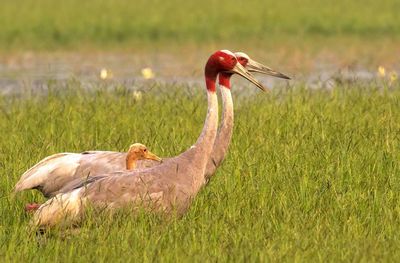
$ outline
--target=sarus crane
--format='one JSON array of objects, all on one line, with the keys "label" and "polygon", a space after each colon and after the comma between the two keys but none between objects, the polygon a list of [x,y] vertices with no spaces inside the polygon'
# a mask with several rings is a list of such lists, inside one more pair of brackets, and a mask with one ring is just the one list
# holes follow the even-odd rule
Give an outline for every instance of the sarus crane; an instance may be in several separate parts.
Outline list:
[{"label": "sarus crane", "polygon": [[235,55],[227,50],[220,50],[211,55],[205,66],[205,79],[207,92],[208,106],[206,118],[202,132],[194,145],[180,155],[169,159],[157,166],[141,170],[121,172],[114,175],[104,175],[94,176],[95,180],[67,193],[61,193],[50,199],[35,212],[32,222],[35,226],[50,227],[59,224],[69,224],[79,222],[87,205],[102,210],[111,210],[123,207],[142,208],[169,213],[183,214],[205,182],[204,173],[216,138],[218,122],[218,101],[216,93],[216,81],[218,74],[222,72],[238,74],[250,81],[258,87],[264,89],[262,85],[239,63]]}]

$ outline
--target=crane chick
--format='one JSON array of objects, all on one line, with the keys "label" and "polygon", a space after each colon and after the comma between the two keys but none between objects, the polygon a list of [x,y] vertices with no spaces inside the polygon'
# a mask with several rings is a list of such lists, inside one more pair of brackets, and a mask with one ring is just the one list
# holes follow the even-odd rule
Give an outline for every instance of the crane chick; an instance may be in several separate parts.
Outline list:
[{"label": "crane chick", "polygon": [[[138,160],[146,160],[144,159],[154,160],[160,162],[163,160],[159,157],[148,150],[146,146],[140,143],[133,143],[129,148],[126,158],[126,168],[127,170],[131,170],[135,169]],[[32,212],[37,210],[40,206],[41,204],[34,203],[30,203],[25,206],[25,210],[28,212]]]},{"label": "crane chick", "polygon": [[154,160],[160,162],[162,161],[162,159],[156,155],[150,152],[145,145],[139,143],[135,143],[130,146],[130,147],[127,154],[126,161],[126,168],[127,170],[131,170],[135,169],[137,160],[141,160],[147,159]]}]

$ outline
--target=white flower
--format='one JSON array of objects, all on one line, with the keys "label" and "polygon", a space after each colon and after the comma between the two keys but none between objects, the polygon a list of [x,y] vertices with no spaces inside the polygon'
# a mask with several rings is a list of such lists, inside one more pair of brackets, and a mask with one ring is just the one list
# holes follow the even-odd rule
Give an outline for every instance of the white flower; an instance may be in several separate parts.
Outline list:
[{"label": "white flower", "polygon": [[103,80],[107,79],[111,79],[113,76],[112,72],[111,71],[104,68],[102,70],[101,68],[100,74],[100,78]]}]

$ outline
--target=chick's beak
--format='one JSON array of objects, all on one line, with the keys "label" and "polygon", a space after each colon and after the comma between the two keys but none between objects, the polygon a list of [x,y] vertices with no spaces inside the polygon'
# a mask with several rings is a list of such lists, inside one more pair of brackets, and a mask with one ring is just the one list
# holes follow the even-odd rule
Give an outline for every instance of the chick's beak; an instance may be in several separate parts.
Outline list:
[{"label": "chick's beak", "polygon": [[163,159],[154,154],[149,151],[147,151],[145,155],[146,160],[147,159],[154,160],[159,162],[163,161],[161,160]]},{"label": "chick's beak", "polygon": [[246,67],[250,72],[256,72],[268,75],[275,77],[286,79],[291,79],[290,77],[280,72],[274,70],[258,62],[251,59],[249,59],[247,64]]},{"label": "chick's beak", "polygon": [[235,67],[229,71],[227,72],[230,73],[235,73],[243,77],[248,80],[256,86],[262,90],[265,91],[267,90],[259,81],[255,79],[253,75],[245,68],[239,63],[236,63]]}]

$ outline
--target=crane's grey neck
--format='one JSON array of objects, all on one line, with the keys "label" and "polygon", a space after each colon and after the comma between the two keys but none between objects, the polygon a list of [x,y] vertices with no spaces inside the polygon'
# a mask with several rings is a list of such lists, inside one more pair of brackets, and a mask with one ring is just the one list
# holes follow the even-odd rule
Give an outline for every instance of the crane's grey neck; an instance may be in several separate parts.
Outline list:
[{"label": "crane's grey neck", "polygon": [[233,101],[230,89],[226,87],[221,85],[220,88],[222,100],[223,105],[222,118],[214,144],[211,154],[206,167],[205,174],[205,179],[207,183],[209,179],[215,172],[217,168],[221,165],[227,153],[231,140],[233,131],[234,119]]},{"label": "crane's grey neck", "polygon": [[210,148],[209,152],[211,152],[212,148],[212,146],[210,147],[209,144],[210,141],[214,142],[216,135],[217,131],[218,119],[218,101],[217,97],[216,92],[211,91],[207,91],[208,107],[206,118],[203,128],[202,132],[201,132],[200,136],[192,147],[204,149],[205,148]]},{"label": "crane's grey neck", "polygon": [[194,145],[188,150],[180,155],[179,157],[187,160],[190,164],[193,171],[192,175],[193,185],[192,185],[194,192],[198,191],[204,183],[204,173],[211,153],[213,149],[215,138],[216,138],[218,122],[218,99],[215,91],[207,90],[208,108],[206,117],[202,132]]}]

